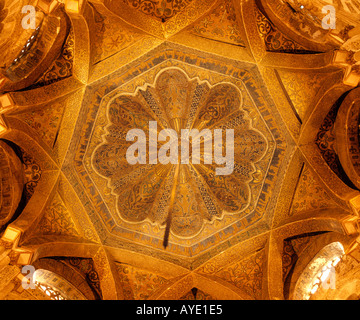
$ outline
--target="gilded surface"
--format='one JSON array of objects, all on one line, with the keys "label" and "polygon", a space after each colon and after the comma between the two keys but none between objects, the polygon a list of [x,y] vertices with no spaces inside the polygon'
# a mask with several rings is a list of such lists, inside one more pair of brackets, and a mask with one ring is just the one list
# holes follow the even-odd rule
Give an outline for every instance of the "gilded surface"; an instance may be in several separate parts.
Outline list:
[{"label": "gilded surface", "polygon": [[[261,185],[265,183],[272,185],[274,181],[266,180],[271,162],[274,169],[283,153],[284,143],[275,144],[274,134],[278,129],[260,116],[252,101],[252,95],[259,91],[253,91],[255,83],[250,76],[244,84],[241,80],[241,71],[232,70],[234,76],[221,75],[177,62],[187,56],[175,50],[161,52],[151,60],[156,61],[165,55],[172,60],[164,61],[144,75],[142,79],[136,78],[105,95],[99,109],[96,104],[92,107],[100,111],[94,124],[94,113],[89,112],[89,125],[95,128],[91,136],[81,134],[83,143],[91,139],[83,160],[86,170],[99,188],[105,202],[112,205],[98,207],[98,212],[103,215],[103,220],[114,235],[135,237],[138,228],[155,237],[149,238],[153,246],[160,247],[164,231],[161,225],[166,218],[166,206],[168,195],[167,177],[172,174],[171,167],[144,165],[131,166],[126,162],[125,152],[130,143],[119,144],[127,129],[133,128],[133,118],[127,117],[130,103],[133,116],[139,126],[147,131],[148,120],[158,119],[159,126],[170,127],[176,123],[172,119],[181,118],[184,128],[191,125],[195,117],[194,128],[223,128],[234,127],[237,136],[235,158],[236,162],[235,175],[226,177],[209,178],[214,166],[184,166],[181,173],[185,182],[179,185],[182,191],[177,199],[176,212],[174,220],[174,234],[183,237],[173,239],[181,246],[171,245],[169,250],[184,255],[196,254],[202,251],[212,243],[204,240],[199,248],[179,249],[183,246],[190,246],[217,230],[226,228],[220,235],[224,239],[259,220],[265,214],[259,199],[261,192]],[[165,92],[175,87],[166,85],[159,91],[159,86],[169,74],[173,75],[178,87],[184,88],[182,92]],[[177,115],[179,101],[186,99],[185,108]],[[161,223],[153,225],[150,220],[140,224],[130,224],[126,221],[138,222],[147,219]],[[155,85],[147,87],[147,83],[152,84],[160,70],[171,67],[160,73]],[[202,78],[201,73],[206,72],[212,74],[213,78]],[[112,154],[118,154],[116,162],[110,162]],[[132,210],[130,199],[138,199]],[[168,98],[173,97],[169,106],[163,97]],[[276,146],[279,152],[272,161]],[[202,227],[203,219],[211,222]],[[192,80],[194,75],[198,75],[199,80]],[[120,110],[125,116],[119,118]],[[132,184],[138,180],[139,186]],[[81,175],[85,184],[87,179]],[[149,190],[147,194],[140,190]],[[224,212],[233,214],[227,214],[222,218]],[[104,89],[104,81],[100,84]],[[129,92],[136,96],[128,96]],[[216,114],[215,118],[209,113]],[[263,108],[267,108],[264,101]]]},{"label": "gilded surface", "polygon": [[[0,4],[0,48],[4,54],[0,62],[0,122],[1,148],[0,256],[0,299],[41,299],[46,296],[38,289],[31,293],[21,289],[21,265],[31,264],[57,274],[77,288],[86,299],[291,299],[297,282],[307,264],[321,248],[333,241],[340,241],[356,255],[357,250],[359,200],[358,180],[359,105],[355,103],[358,93],[346,77],[356,78],[351,65],[354,61],[334,62],[334,49],[356,50],[356,38],[341,47],[351,37],[352,19],[339,15],[341,29],[333,33],[324,32],[315,22],[308,25],[307,19],[290,0],[287,4],[275,0],[247,1],[218,0],[148,1],[120,0],[84,1],[78,13],[70,12],[64,4],[37,13],[37,31],[24,31],[20,26],[22,15],[15,10],[26,2],[3,0]],[[129,129],[140,129],[149,134],[149,121],[157,121],[157,134],[163,129],[172,129],[178,133],[183,129],[235,129],[235,166],[232,175],[215,176],[216,162],[205,164],[203,160],[209,155],[200,149],[200,164],[128,164],[125,153],[132,143],[125,140]],[[9,169],[24,191],[11,190]],[[304,8],[319,16],[319,9],[304,2]],[[167,247],[162,246],[168,225],[170,232]],[[15,202],[17,194],[21,204],[11,206],[8,197]],[[46,30],[40,26],[41,21],[54,27]],[[44,59],[42,64],[31,63],[36,57]],[[156,148],[157,153],[164,144],[163,140]],[[28,42],[28,49],[20,54]]]},{"label": "gilded surface", "polygon": [[[196,80],[191,80],[179,69],[167,69],[156,76],[156,84],[136,91],[136,96],[123,95],[112,97],[106,109],[109,123],[105,128],[104,142],[95,149],[92,159],[93,169],[107,180],[112,194],[116,196],[117,211],[126,221],[139,222],[147,218],[161,225],[166,219],[171,186],[174,180],[172,165],[131,165],[127,162],[125,154],[131,143],[125,140],[126,131],[135,128],[149,132],[149,121],[158,121],[159,125],[179,131],[182,129],[227,128],[235,128],[235,163],[234,174],[227,176],[216,176],[214,168],[215,163],[208,165],[199,164],[193,165],[180,165],[180,182],[178,186],[172,229],[174,234],[185,237],[192,237],[199,233],[203,226],[203,220],[207,220],[211,223],[216,218],[222,218],[223,212],[241,215],[249,206],[252,198],[257,198],[257,193],[253,194],[249,184],[254,178],[257,163],[264,158],[268,148],[266,139],[262,134],[251,127],[251,120],[243,108],[243,99],[239,90],[230,83],[221,83],[211,87],[206,83],[200,83]],[[201,158],[209,155],[203,154]]]}]

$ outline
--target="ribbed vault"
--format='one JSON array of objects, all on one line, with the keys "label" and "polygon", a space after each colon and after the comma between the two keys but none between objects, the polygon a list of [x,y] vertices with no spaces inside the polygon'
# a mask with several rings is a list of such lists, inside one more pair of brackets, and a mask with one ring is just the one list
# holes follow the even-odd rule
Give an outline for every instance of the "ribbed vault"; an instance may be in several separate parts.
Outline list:
[{"label": "ribbed vault", "polygon": [[[356,45],[357,29],[356,20],[344,19],[349,8],[333,3],[339,13],[338,29],[325,31],[316,19],[309,23],[309,14],[320,16],[322,1],[229,0],[139,1],[124,0],[74,1],[0,1],[0,48],[4,53],[0,62],[0,196],[0,297],[6,299],[46,299],[43,291],[21,290],[21,269],[23,265],[35,265],[45,275],[58,274],[76,298],[104,299],[293,299],[296,285],[310,261],[328,244],[340,241],[347,255],[344,261],[358,269],[356,261],[360,202],[358,174],[359,154],[359,76]],[[150,121],[157,121],[156,134],[167,128],[178,134],[183,129],[235,129],[234,169],[230,175],[215,176],[216,163],[169,165],[144,163],[133,166],[126,161],[126,151],[131,144],[125,137],[130,129],[139,129],[151,133]],[[25,5],[36,5],[36,30],[19,28],[24,15],[20,10]],[[341,270],[338,284],[343,288],[342,297],[357,293],[357,286],[346,287],[346,272]],[[208,154],[201,148],[198,161],[204,161]],[[159,152],[161,144],[152,151]]]}]

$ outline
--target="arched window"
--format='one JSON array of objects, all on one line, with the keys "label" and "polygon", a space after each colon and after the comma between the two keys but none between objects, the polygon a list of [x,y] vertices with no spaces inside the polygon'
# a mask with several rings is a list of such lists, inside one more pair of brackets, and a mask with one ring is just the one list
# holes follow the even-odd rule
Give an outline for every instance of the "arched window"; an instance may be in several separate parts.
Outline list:
[{"label": "arched window", "polygon": [[48,296],[53,300],[66,300],[64,296],[58,291],[56,290],[52,287],[45,284],[39,283],[40,282],[35,282],[35,285],[41,290]]},{"label": "arched window", "polygon": [[59,275],[48,270],[42,269],[37,269],[34,274],[34,282],[37,287],[53,300],[86,300],[85,296],[73,285],[68,281]]},{"label": "arched window", "polygon": [[305,268],[298,280],[295,287],[294,296],[294,300],[309,300],[311,297],[321,286],[326,289],[335,289],[335,267],[341,260],[344,255],[344,248],[340,242],[334,242],[321,249]]}]

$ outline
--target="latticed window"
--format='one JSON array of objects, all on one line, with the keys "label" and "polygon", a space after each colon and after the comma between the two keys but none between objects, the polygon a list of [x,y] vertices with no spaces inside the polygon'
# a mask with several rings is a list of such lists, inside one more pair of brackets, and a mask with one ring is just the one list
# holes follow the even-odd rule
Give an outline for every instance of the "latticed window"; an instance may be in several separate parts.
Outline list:
[{"label": "latticed window", "polygon": [[50,299],[55,300],[86,300],[85,296],[78,290],[76,286],[67,280],[59,274],[53,272],[45,269],[40,268],[35,271],[34,276],[34,282],[37,287],[47,295]]},{"label": "latticed window", "polygon": [[41,290],[48,296],[53,300],[66,300],[66,299],[61,293],[50,286],[42,283],[40,283],[37,281],[35,281],[35,285]]},{"label": "latticed window", "polygon": [[326,246],[321,250],[316,255],[305,268],[297,282],[294,293],[294,299],[299,300],[309,300],[317,291],[321,287],[325,289],[335,289],[335,267],[340,262],[344,255],[344,248],[340,242],[335,242]]},{"label": "latticed window", "polygon": [[327,289],[328,288],[335,289],[335,286],[333,278],[334,278],[336,265],[341,261],[341,257],[337,257],[332,260],[328,261],[319,272],[318,272],[313,281],[311,289],[309,293],[306,297],[308,300],[311,296],[311,295],[315,294],[320,287],[321,286]]}]

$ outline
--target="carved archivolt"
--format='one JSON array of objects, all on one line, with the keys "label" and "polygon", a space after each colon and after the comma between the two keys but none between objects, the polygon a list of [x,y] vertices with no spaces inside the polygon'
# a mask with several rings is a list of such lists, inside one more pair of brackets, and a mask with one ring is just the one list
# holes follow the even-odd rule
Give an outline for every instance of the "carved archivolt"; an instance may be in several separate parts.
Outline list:
[{"label": "carved archivolt", "polygon": [[354,89],[346,98],[341,106],[337,115],[335,126],[336,142],[336,148],[341,164],[348,176],[356,187],[360,189],[360,161],[359,138],[360,112],[360,89]]},{"label": "carved archivolt", "polygon": [[10,146],[5,143],[4,141],[0,141],[0,212],[0,227],[8,222],[12,217],[17,209],[22,195],[24,184],[24,177],[23,166],[20,160]]},{"label": "carved archivolt", "polygon": [[32,84],[44,73],[53,61],[59,54],[67,33],[67,18],[61,9],[50,14],[46,14],[40,10],[35,10],[35,29],[31,28],[24,28],[22,24],[25,16],[22,12],[22,8],[26,5],[34,6],[36,1],[30,1],[18,0],[14,2],[6,0],[3,3],[2,11],[6,16],[1,23],[2,27],[1,33],[7,36],[0,38],[0,49],[2,53],[2,59],[0,67],[0,91],[17,90],[22,89]]}]

